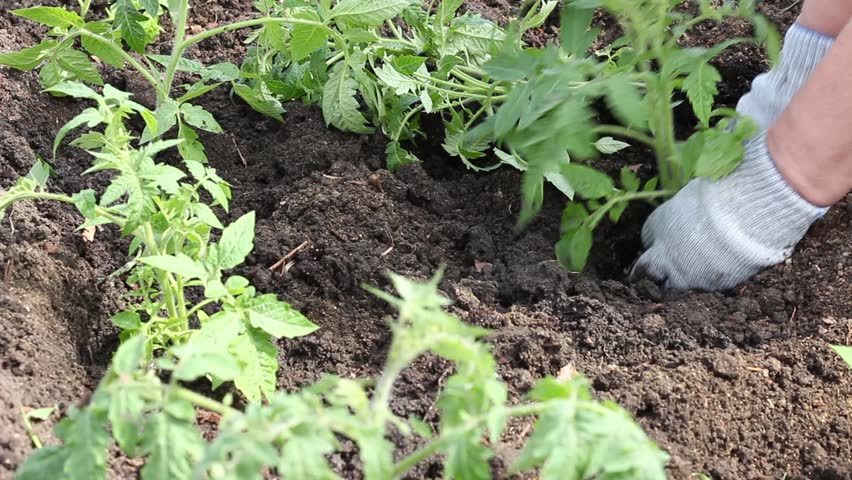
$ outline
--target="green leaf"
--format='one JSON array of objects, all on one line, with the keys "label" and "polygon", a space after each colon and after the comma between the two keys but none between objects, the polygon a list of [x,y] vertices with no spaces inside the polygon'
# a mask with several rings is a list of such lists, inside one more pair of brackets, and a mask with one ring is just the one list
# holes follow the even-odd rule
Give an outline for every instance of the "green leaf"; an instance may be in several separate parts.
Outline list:
[{"label": "green leaf", "polygon": [[[111,439],[106,429],[106,413],[98,409],[88,408],[84,410],[75,412],[57,425],[56,432],[57,436],[64,441],[68,455],[62,471],[66,474],[78,479],[97,480],[106,480],[106,451]],[[59,473],[54,470],[53,475]]]},{"label": "green leaf", "polygon": [[38,6],[34,7],[14,10],[8,12],[14,15],[26,18],[51,27],[60,27],[83,26],[84,23],[81,17],[75,12],[58,7]]},{"label": "green leaf", "polygon": [[[159,480],[164,479],[183,480],[191,478],[193,466],[203,455],[205,443],[200,434],[194,427],[195,410],[188,402],[171,399],[167,409],[150,415],[145,424],[141,443],[142,453],[148,457],[142,470],[141,475],[143,480]],[[174,414],[179,412],[180,416]]]},{"label": "green leaf", "polygon": [[852,347],[835,345],[837,346],[832,346],[832,348],[846,363],[852,369]]},{"label": "green leaf", "polygon": [[49,56],[52,49],[56,47],[57,42],[52,40],[44,40],[39,44],[32,47],[25,48],[16,52],[12,52],[0,53],[0,64],[20,70],[32,70],[39,66],[45,58]]},{"label": "green leaf", "polygon": [[616,140],[611,137],[602,137],[594,144],[598,151],[604,154],[612,154],[622,150],[631,146],[625,142]]},{"label": "green leaf", "polygon": [[96,210],[97,202],[94,191],[90,189],[87,189],[74,194],[72,197],[74,200],[74,205],[86,219],[94,219],[97,215]]},{"label": "green leaf", "polygon": [[[298,62],[307,57],[316,50],[325,47],[327,41],[332,31],[324,25],[317,25],[295,24],[292,29],[290,45],[291,59],[294,62]],[[318,16],[317,18],[312,20],[318,20]]]},{"label": "green leaf", "polygon": [[[91,128],[99,124],[104,120],[99,110],[94,108],[87,108],[64,125],[61,127],[54,140],[53,149],[53,153],[54,159],[61,143],[70,131],[84,124]],[[59,91],[54,89],[49,89],[49,91]]]},{"label": "green leaf", "polygon": [[61,51],[57,56],[57,60],[60,66],[65,70],[73,74],[77,79],[97,85],[103,85],[104,83],[96,65],[90,59],[85,53],[69,48]]},{"label": "green leaf", "polygon": [[638,191],[641,185],[641,181],[637,175],[628,167],[623,167],[620,172],[620,177],[621,183],[626,190],[630,192],[634,192]]},{"label": "green leaf", "polygon": [[159,0],[138,0],[140,4],[146,13],[151,17],[155,17],[158,15],[160,6]]},{"label": "green leaf", "polygon": [[183,142],[178,145],[178,150],[182,158],[186,161],[194,161],[202,163],[206,163],[208,161],[203,144],[199,141],[199,137],[195,130],[186,125],[181,124],[179,128],[178,136]]},{"label": "green leaf", "polygon": [[67,461],[70,455],[69,449],[62,446],[47,446],[36,450],[28,457],[24,463],[17,468],[14,479],[19,480],[42,480],[56,476],[57,472],[62,472]]},{"label": "green leaf", "polygon": [[42,187],[45,186],[49,178],[53,175],[54,171],[50,164],[38,157],[35,162],[25,177],[34,181],[37,185]]},{"label": "green leaf", "polygon": [[557,244],[556,249],[556,256],[562,266],[570,271],[579,272],[583,270],[587,262],[589,254],[591,250],[593,240],[590,228],[581,227],[575,231],[565,234]]},{"label": "green leaf", "polygon": [[589,213],[582,203],[578,202],[571,202],[566,205],[561,220],[561,232],[563,233],[575,231],[581,227],[583,223],[588,217]]},{"label": "green leaf", "polygon": [[280,121],[284,121],[281,115],[285,110],[281,104],[268,90],[263,83],[258,83],[254,88],[243,84],[235,84],[234,89],[235,93],[257,112]]},{"label": "green leaf", "polygon": [[206,278],[208,273],[203,264],[194,260],[185,254],[181,253],[175,255],[167,255],[151,256],[139,258],[139,262],[153,267],[158,269],[176,274],[189,278]]},{"label": "green leaf", "polygon": [[715,97],[718,93],[717,85],[722,79],[717,69],[707,62],[703,62],[698,64],[694,70],[684,79],[683,86],[692,105],[693,109],[703,128],[709,128],[710,124],[710,117]]},{"label": "green leaf", "polygon": [[[173,348],[172,353],[179,357],[180,361],[173,372],[174,378],[184,381],[192,381],[205,376],[210,375],[220,382],[229,381],[240,375],[241,368],[236,359],[225,349],[213,342],[207,341],[194,341]],[[229,337],[223,340],[230,340]]]},{"label": "green leaf", "polygon": [[202,107],[185,103],[180,106],[180,111],[185,122],[190,125],[212,133],[222,133],[223,131],[221,127],[209,111],[206,110]]},{"label": "green leaf", "polygon": [[389,171],[395,171],[402,166],[413,163],[417,163],[421,161],[408,151],[402,148],[401,144],[398,142],[389,142],[385,152],[387,156],[386,162],[386,166]]},{"label": "green leaf", "polygon": [[625,126],[632,129],[644,130],[647,126],[647,120],[650,116],[644,100],[637,87],[631,82],[629,77],[625,76],[614,76],[605,83],[607,104]]},{"label": "green leaf", "polygon": [[600,32],[600,28],[591,29],[591,23],[595,12],[594,8],[588,8],[584,6],[574,5],[578,2],[572,2],[564,5],[561,14],[560,43],[563,50],[579,58],[584,58],[587,51]]},{"label": "green leaf", "polygon": [[604,197],[611,193],[614,189],[613,181],[609,176],[599,171],[581,164],[573,163],[562,166],[562,171],[577,194],[587,199],[595,199]]},{"label": "green leaf", "polygon": [[373,133],[373,128],[367,125],[367,120],[359,110],[359,104],[355,97],[358,82],[349,76],[349,67],[344,63],[338,63],[333,70],[328,81],[323,88],[322,109],[324,118],[327,125],[332,125],[341,130],[355,133],[368,134]]},{"label": "green leaf", "polygon": [[[92,55],[98,58],[108,64],[119,69],[124,67],[125,58],[110,45],[114,45],[112,41],[90,36],[82,36],[81,40],[83,48]],[[107,33],[110,28],[109,24],[103,21],[98,22],[91,22],[86,25],[86,29],[102,35]]]},{"label": "green leaf", "polygon": [[235,338],[231,345],[231,351],[241,364],[242,372],[234,381],[235,386],[245,395],[248,400],[253,402],[270,395],[275,391],[277,380],[276,374],[278,369],[277,348],[270,340],[269,336],[262,331],[251,329]]},{"label": "green leaf", "polygon": [[330,18],[347,23],[353,23],[371,26],[377,26],[388,20],[398,16],[410,3],[406,0],[342,0],[330,11]]},{"label": "green leaf", "polygon": [[463,0],[442,0],[439,4],[435,16],[435,21],[436,29],[450,24],[455,17],[457,10],[464,4]]},{"label": "green leaf", "polygon": [[222,229],[224,227],[215,214],[211,208],[205,204],[201,203],[197,204],[193,207],[194,213],[201,221],[210,226],[214,228]]},{"label": "green leaf", "polygon": [[32,410],[26,413],[25,416],[28,419],[32,419],[36,420],[43,421],[49,418],[56,409],[55,407],[45,407]]},{"label": "green leaf", "polygon": [[140,14],[133,4],[132,0],[117,0],[114,7],[114,23],[121,33],[122,37],[129,47],[138,53],[143,54],[147,43],[147,33],[142,23],[148,19],[145,16]]},{"label": "green leaf", "polygon": [[254,247],[255,227],[255,212],[249,212],[241,217],[237,220],[229,225],[223,230],[221,238],[218,244],[218,256],[216,266],[223,271],[237,266],[244,262],[245,258],[251,252]]},{"label": "green leaf", "polygon": [[318,326],[311,322],[303,315],[288,304],[277,299],[274,293],[253,298],[247,307],[250,322],[253,327],[258,328],[275,337],[293,338],[309,334],[317,330]]},{"label": "green leaf", "polygon": [[110,318],[110,321],[115,325],[124,330],[139,330],[143,324],[138,313],[130,311],[123,311]]}]

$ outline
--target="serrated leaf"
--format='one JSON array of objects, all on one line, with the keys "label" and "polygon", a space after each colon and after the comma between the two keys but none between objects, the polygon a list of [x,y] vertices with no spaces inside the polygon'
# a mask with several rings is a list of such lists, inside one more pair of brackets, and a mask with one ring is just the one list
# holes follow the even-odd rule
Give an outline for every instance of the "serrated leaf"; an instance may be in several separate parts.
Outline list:
[{"label": "serrated leaf", "polygon": [[57,44],[57,42],[52,40],[43,40],[40,44],[14,52],[10,52],[0,53],[0,65],[2,65],[22,70],[32,70],[39,66]]},{"label": "serrated leaf", "polygon": [[254,247],[255,227],[255,212],[252,211],[244,215],[234,222],[229,225],[223,230],[221,238],[218,244],[218,257],[216,260],[217,267],[222,270],[226,270],[237,266],[244,262],[247,255],[251,252]]},{"label": "serrated leaf", "polygon": [[238,84],[234,85],[234,92],[255,110],[262,114],[280,121],[284,121],[281,115],[285,110],[278,99],[271,95],[263,84],[259,83],[255,88],[242,84]]},{"label": "serrated leaf", "polygon": [[419,162],[419,159],[408,151],[402,148],[401,144],[398,142],[390,142],[386,148],[386,168],[392,172],[405,165]]},{"label": "serrated leaf", "polygon": [[607,105],[615,114],[622,123],[631,129],[642,130],[646,129],[647,123],[649,116],[646,104],[637,87],[631,83],[629,77],[625,76],[616,76],[608,80],[605,84]]},{"label": "serrated leaf", "polygon": [[591,23],[595,12],[594,8],[587,8],[576,3],[578,2],[572,2],[563,6],[561,14],[560,43],[563,50],[579,58],[584,58],[587,51],[600,32],[600,28],[591,29]]},{"label": "serrated leaf", "polygon": [[556,256],[562,266],[571,271],[579,272],[583,270],[587,262],[589,254],[591,250],[593,240],[591,229],[582,227],[574,231],[566,233],[557,244],[556,249]]},{"label": "serrated leaf", "polygon": [[[106,451],[111,439],[106,429],[106,413],[98,409],[89,408],[76,412],[58,424],[56,430],[57,436],[64,441],[64,448],[69,452],[62,471],[67,475],[73,475],[73,478],[95,480],[106,480]],[[51,475],[55,475],[59,472],[54,471]]]},{"label": "serrated leaf", "polygon": [[[109,40],[91,36],[83,36],[81,39],[82,45],[85,50],[102,61],[116,68],[123,68],[124,64],[124,57],[110,46],[114,43]],[[111,29],[108,23],[101,21],[99,22],[91,22],[86,25],[86,29],[98,34],[104,34]]]},{"label": "serrated leaf", "polygon": [[399,15],[410,3],[406,0],[342,0],[330,11],[330,18],[347,23],[355,23],[370,26],[376,26]]},{"label": "serrated leaf", "polygon": [[562,171],[565,176],[578,195],[587,199],[597,199],[605,196],[611,193],[614,189],[613,181],[609,176],[599,171],[581,164],[573,163],[562,166]]},{"label": "serrated leaf", "polygon": [[262,330],[276,338],[293,338],[309,334],[317,330],[318,326],[311,322],[303,315],[288,304],[277,299],[273,293],[254,298],[248,305],[247,309],[250,323],[254,327]]},{"label": "serrated leaf", "polygon": [[249,401],[258,401],[262,398],[270,395],[275,391],[277,378],[276,373],[278,368],[277,353],[277,348],[270,340],[269,336],[260,330],[251,329],[235,338],[231,345],[231,350],[242,366],[241,374],[234,381],[235,386],[244,394]]},{"label": "serrated leaf", "polygon": [[60,145],[60,144],[70,131],[82,125],[86,124],[90,128],[95,126],[103,121],[103,117],[98,109],[92,108],[88,108],[84,110],[61,127],[54,140],[53,149],[54,158]]},{"label": "serrated leaf", "polygon": [[140,14],[133,4],[131,0],[117,0],[114,7],[114,23],[121,33],[122,37],[129,47],[138,53],[143,53],[147,44],[147,33],[142,23],[148,19],[145,16]]},{"label": "serrated leaf", "polygon": [[203,204],[196,204],[194,207],[194,212],[197,217],[203,222],[211,227],[220,229],[224,228],[222,224],[217,217],[211,208],[207,205],[202,203]]},{"label": "serrated leaf", "polygon": [[104,83],[96,65],[90,59],[85,53],[69,48],[62,50],[57,56],[57,62],[63,69],[71,73],[80,80],[97,85],[103,85]]},{"label": "serrated leaf", "polygon": [[29,19],[51,27],[59,27],[82,26],[84,22],[80,16],[75,12],[58,7],[38,6],[34,7],[14,10],[8,12],[14,15]]},{"label": "serrated leaf", "polygon": [[[141,471],[142,480],[158,480],[167,479],[182,480],[191,478],[193,466],[203,455],[205,443],[192,423],[194,419],[177,417],[172,414],[175,410],[176,405],[170,405],[169,409],[155,413],[149,416],[145,424],[141,444],[142,453],[148,456],[147,461]],[[183,407],[194,417],[194,409],[188,404]],[[171,403],[179,403],[176,399]]]},{"label": "serrated leaf", "polygon": [[322,109],[324,118],[327,125],[332,125],[341,130],[354,133],[369,134],[373,132],[373,128],[367,125],[367,120],[359,110],[359,104],[355,97],[358,82],[349,75],[349,67],[343,63],[338,63],[333,70],[328,81],[323,88]]},{"label": "serrated leaf", "polygon": [[622,141],[616,140],[611,137],[602,137],[594,144],[598,151],[604,154],[612,154],[627,148],[631,145]]},{"label": "serrated leaf", "polygon": [[202,107],[185,103],[180,106],[180,111],[185,122],[190,125],[212,133],[222,133],[223,131],[221,127],[210,112]]},{"label": "serrated leaf", "polygon": [[[240,373],[241,369],[236,359],[225,349],[213,342],[206,342],[202,340],[190,342],[173,348],[172,352],[181,359],[171,374],[177,379],[183,381],[193,381],[206,375],[210,375],[220,382],[234,380]],[[230,340],[229,337],[222,340]]]},{"label": "serrated leaf", "polygon": [[199,141],[199,137],[195,130],[188,126],[181,124],[179,128],[178,136],[183,142],[178,145],[178,150],[182,158],[187,161],[194,161],[202,163],[206,163],[208,161],[203,144]]},{"label": "serrated leaf", "polygon": [[208,273],[203,264],[182,253],[175,255],[165,255],[142,257],[137,261],[158,269],[169,272],[189,278],[205,278]]},{"label": "serrated leaf", "polygon": [[709,128],[710,124],[710,117],[715,97],[718,93],[717,85],[722,79],[717,69],[707,62],[702,62],[697,64],[695,69],[683,80],[683,88],[686,92],[694,111],[704,129]]},{"label": "serrated leaf", "polygon": [[295,24],[292,29],[290,45],[291,61],[298,62],[309,56],[316,50],[325,47],[327,41],[332,31],[324,25],[317,25]]}]

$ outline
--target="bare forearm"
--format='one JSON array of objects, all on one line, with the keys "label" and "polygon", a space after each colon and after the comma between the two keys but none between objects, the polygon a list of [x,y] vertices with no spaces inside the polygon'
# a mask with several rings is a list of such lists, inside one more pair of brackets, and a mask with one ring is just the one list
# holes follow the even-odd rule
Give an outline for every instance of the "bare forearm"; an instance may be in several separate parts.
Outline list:
[{"label": "bare forearm", "polygon": [[828,206],[842,199],[852,188],[852,87],[852,22],[848,22],[838,36],[836,42],[809,79],[793,99],[788,107],[769,131],[768,138],[769,149],[780,171],[794,189],[815,205]]}]

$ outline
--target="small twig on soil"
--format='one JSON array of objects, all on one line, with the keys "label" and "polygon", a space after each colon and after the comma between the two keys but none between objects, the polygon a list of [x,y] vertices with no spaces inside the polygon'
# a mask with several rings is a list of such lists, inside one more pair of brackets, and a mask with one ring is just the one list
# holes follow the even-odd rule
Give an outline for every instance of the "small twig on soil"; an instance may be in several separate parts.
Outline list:
[{"label": "small twig on soil", "polygon": [[237,153],[244,167],[248,167],[247,162],[244,156],[241,152],[233,135],[231,135],[231,139],[233,143]]},{"label": "small twig on soil", "polygon": [[329,225],[327,228],[333,235],[339,239],[339,240],[349,242],[353,240],[345,236],[331,227]]},{"label": "small twig on soil", "polygon": [[4,267],[3,282],[5,283],[8,279],[11,273],[11,268],[12,264],[11,260],[7,260]]},{"label": "small twig on soil", "polygon": [[310,245],[310,241],[308,239],[292,250],[269,268],[270,270],[275,271],[281,268],[281,273],[285,273],[286,268],[282,268],[286,265],[288,260],[290,259],[298,253],[305,249]]},{"label": "small twig on soil", "polygon": [[391,245],[381,254],[382,257],[387,256],[395,247],[395,242],[392,236],[390,231],[387,227],[387,225],[385,225],[385,230],[387,235],[390,240]]},{"label": "small twig on soil", "polygon": [[792,322],[795,318],[797,314],[797,306],[798,305],[794,306],[794,309],[789,320],[789,322]]}]

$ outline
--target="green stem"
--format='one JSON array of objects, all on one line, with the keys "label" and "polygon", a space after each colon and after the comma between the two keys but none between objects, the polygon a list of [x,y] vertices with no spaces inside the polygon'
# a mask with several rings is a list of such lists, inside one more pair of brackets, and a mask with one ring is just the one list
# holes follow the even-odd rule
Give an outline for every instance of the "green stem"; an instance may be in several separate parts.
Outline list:
[{"label": "green stem", "polygon": [[406,42],[405,38],[402,35],[392,20],[386,20],[386,24],[389,28],[393,34],[396,39],[402,41],[402,42]]},{"label": "green stem", "polygon": [[[403,118],[399,127],[391,139],[398,142],[401,134],[411,117],[417,113],[424,110],[424,106],[421,104],[410,110]],[[433,110],[433,113],[455,107],[464,105],[473,102],[475,99],[466,99],[450,103],[449,104],[441,106]]]},{"label": "green stem", "polygon": [[238,410],[223,404],[222,403],[196,393],[183,387],[173,386],[174,391],[176,396],[192,403],[201,408],[218,413],[223,416],[230,415],[238,415],[242,413]]},{"label": "green stem", "polygon": [[593,231],[611,208],[612,209],[616,204],[623,202],[627,202],[635,200],[648,200],[663,197],[668,197],[674,195],[677,191],[667,190],[657,190],[653,191],[647,191],[626,193],[610,200],[590,215],[586,221]]},{"label": "green stem", "polygon": [[[399,478],[414,467],[431,456],[437,453],[447,445],[466,433],[483,426],[488,420],[488,416],[483,416],[472,419],[460,427],[455,428],[448,432],[443,433],[437,438],[395,464],[392,473],[392,478]],[[506,408],[506,417],[521,417],[539,414],[544,410],[550,406],[545,403],[537,403]],[[578,404],[578,409],[582,406]]]},{"label": "green stem", "polygon": [[120,47],[115,44],[113,40],[104,38],[100,35],[84,30],[79,30],[75,35],[91,38],[99,41],[99,44],[108,48],[115,53],[119,55],[145,78],[159,94],[163,93],[162,87],[154,74],[131,55]]},{"label": "green stem", "polygon": [[185,49],[183,45],[185,37],[189,7],[189,0],[179,0],[180,2],[177,14],[177,23],[174,36],[173,48],[169,62],[162,83],[163,87],[159,97],[158,105],[162,104],[170,94],[176,71],[180,60]]},{"label": "green stem", "polygon": [[249,27],[280,23],[281,24],[297,24],[313,26],[325,26],[323,23],[315,21],[289,17],[263,17],[259,18],[237,22],[211,29],[189,37],[182,41],[180,45],[176,46],[180,51],[184,51],[190,47],[208,38],[224,33]]},{"label": "green stem", "polygon": [[330,66],[336,63],[340,60],[345,57],[345,50],[337,53],[327,60],[326,63],[327,66]]},{"label": "green stem", "polygon": [[189,319],[204,307],[217,301],[213,299],[207,299],[197,304],[188,311],[185,318]]},{"label": "green stem", "polygon": [[595,133],[605,135],[614,135],[634,140],[645,144],[654,148],[657,144],[656,140],[640,132],[621,126],[604,124],[599,126],[594,129]]},{"label": "green stem", "polygon": [[425,75],[414,71],[413,76],[419,79],[457,88],[466,92],[477,94],[483,93],[483,90],[488,93],[493,88],[494,91],[501,94],[506,93],[505,89],[501,87],[488,85],[481,82],[486,87],[482,88],[469,86],[433,77],[429,75]]},{"label": "green stem", "polygon": [[[172,283],[174,279],[169,277],[169,273],[155,268],[160,287],[165,299],[166,308],[171,319],[179,318],[172,289]],[[157,246],[154,234],[153,229],[150,223],[144,223],[145,241],[148,248],[152,251],[155,256],[161,254]]]}]

